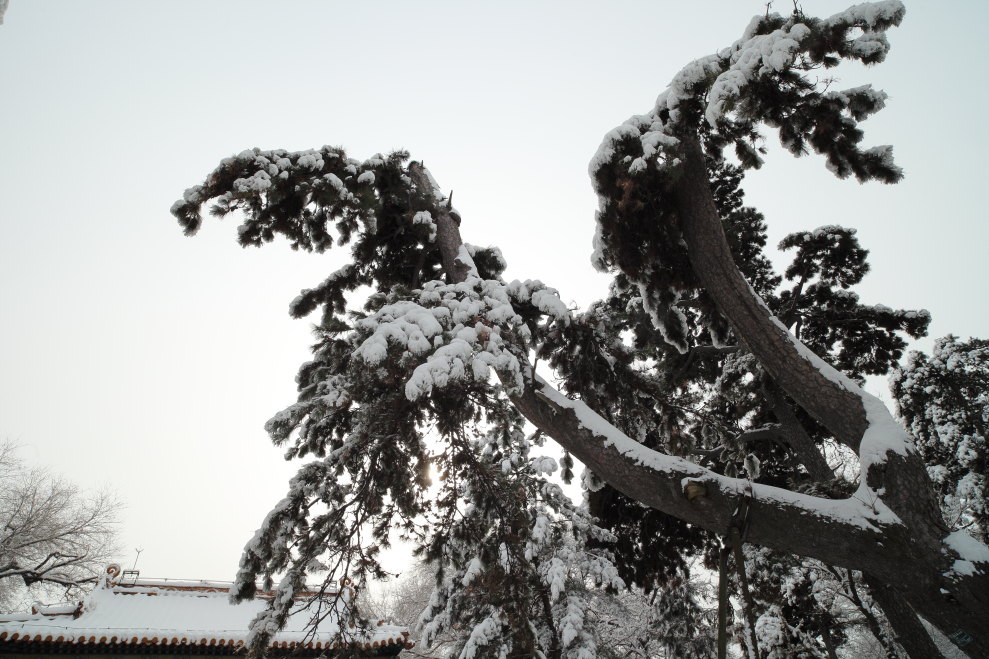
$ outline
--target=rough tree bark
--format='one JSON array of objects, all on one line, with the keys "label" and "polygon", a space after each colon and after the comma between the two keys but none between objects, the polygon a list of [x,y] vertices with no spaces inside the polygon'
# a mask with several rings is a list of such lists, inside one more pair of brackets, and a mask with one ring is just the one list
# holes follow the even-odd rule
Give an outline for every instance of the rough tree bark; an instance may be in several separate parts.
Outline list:
[{"label": "rough tree bark", "polygon": [[915,611],[893,588],[866,575],[866,581],[870,586],[873,599],[879,606],[885,615],[896,636],[895,640],[904,648],[910,657],[939,657],[940,652]]}]

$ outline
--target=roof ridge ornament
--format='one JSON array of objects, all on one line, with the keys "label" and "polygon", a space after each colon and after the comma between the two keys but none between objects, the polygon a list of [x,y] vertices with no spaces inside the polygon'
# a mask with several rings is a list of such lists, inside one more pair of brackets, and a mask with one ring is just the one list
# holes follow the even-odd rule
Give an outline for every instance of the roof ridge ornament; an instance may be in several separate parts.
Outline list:
[{"label": "roof ridge ornament", "polygon": [[120,565],[115,563],[110,563],[105,570],[106,573],[100,581],[100,586],[103,588],[110,588],[118,583],[122,574],[122,569]]}]

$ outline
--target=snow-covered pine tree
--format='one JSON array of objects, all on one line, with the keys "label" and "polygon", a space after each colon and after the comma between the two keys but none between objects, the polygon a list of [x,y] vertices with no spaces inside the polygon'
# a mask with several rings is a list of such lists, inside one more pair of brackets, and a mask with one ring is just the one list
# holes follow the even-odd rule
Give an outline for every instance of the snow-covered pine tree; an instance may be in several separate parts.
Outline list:
[{"label": "snow-covered pine tree", "polygon": [[[214,200],[213,214],[243,213],[240,243],[257,246],[283,235],[297,248],[322,252],[336,243],[351,246],[351,262],[296,299],[290,310],[298,317],[322,310],[313,360],[299,370],[299,401],[274,417],[267,428],[289,457],[312,455],[244,552],[236,596],[251,597],[259,580],[281,579],[270,612],[253,626],[260,642],[282,622],[292,594],[312,572],[359,579],[383,574],[376,551],[397,528],[439,567],[439,581],[427,617],[427,632],[461,624],[469,628],[460,656],[596,656],[596,631],[586,612],[595,590],[624,586],[607,548],[614,535],[564,497],[549,476],[558,465],[532,452],[548,436],[572,455],[591,468],[584,485],[593,490],[605,482],[632,500],[712,534],[725,535],[745,502],[745,542],[864,575],[905,647],[927,648],[919,614],[977,655],[989,653],[989,549],[963,531],[951,531],[941,517],[922,456],[879,401],[860,390],[853,378],[886,369],[903,345],[896,332],[922,333],[926,317],[860,305],[845,289],[864,274],[864,259],[850,230],[829,227],[787,239],[796,256],[786,288],[773,300],[775,281],[756,251],[761,218],[739,205],[716,172],[731,147],[743,169],[760,165],[760,129],[773,127],[793,154],[817,150],[835,175],[891,183],[901,178],[888,147],[862,149],[859,122],[883,107],[886,96],[868,86],[832,92],[813,73],[844,60],[879,63],[889,50],[885,32],[905,15],[899,1],[858,5],[826,19],[768,14],[755,18],[735,45],[687,65],[649,113],[634,117],[607,135],[590,168],[600,201],[594,265],[617,273],[613,296],[578,316],[540,281],[504,281],[502,253],[462,242],[459,215],[423,166],[401,152],[357,162],[336,148],[297,152],[250,150],[227,160],[172,208],[188,234],[199,229],[203,204]],[[799,482],[831,472],[817,445],[826,438],[841,446],[860,476],[852,492],[822,488],[810,493]],[[693,404],[734,408],[734,424],[724,429],[718,417],[690,419],[666,399],[671,386],[695,370],[710,384],[706,392],[680,387]],[[786,446],[762,466],[732,453],[763,420],[779,426],[767,433]],[[633,332],[651,351],[621,342],[620,317],[608,306],[621,298],[638,316]],[[566,395],[537,376],[532,363],[537,351],[567,379]],[[435,462],[442,472],[439,498],[425,497],[428,467]],[[373,291],[362,309],[348,310],[348,299],[365,285]],[[862,329],[842,334],[832,328],[837,317]],[[721,355],[713,367],[697,357],[706,352]]]}]

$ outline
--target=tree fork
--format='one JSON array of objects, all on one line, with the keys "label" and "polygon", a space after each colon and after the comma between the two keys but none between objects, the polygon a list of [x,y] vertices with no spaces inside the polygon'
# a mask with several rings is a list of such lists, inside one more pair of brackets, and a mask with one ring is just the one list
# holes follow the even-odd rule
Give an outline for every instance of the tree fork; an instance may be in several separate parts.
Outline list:
[{"label": "tree fork", "polygon": [[785,443],[793,452],[797,458],[804,466],[812,478],[821,483],[826,483],[834,478],[834,474],[824,456],[809,436],[775,382],[769,381],[763,385],[763,390],[780,425],[780,430],[786,437]]},{"label": "tree fork", "polygon": [[[519,410],[537,429],[546,433],[608,483],[631,498],[717,533],[723,533],[743,496],[742,491],[723,491],[712,484],[700,500],[690,501],[682,494],[677,476],[665,478],[646,466],[632,463],[613,446],[608,446],[605,439],[584,427],[573,412],[557,405],[542,390],[549,387],[532,373],[524,391],[511,399]],[[808,517],[801,511],[756,500],[751,503],[752,513],[748,534],[750,542],[815,557],[823,553],[831,563],[855,568],[863,549],[882,539],[879,534],[862,528]],[[453,283],[465,282],[469,270],[458,259],[462,245],[458,224],[451,218],[444,222],[442,204],[436,203],[437,243],[448,279]],[[442,198],[434,180],[420,163],[412,163],[408,169],[416,185],[432,191],[437,202]],[[790,534],[787,530],[798,524],[801,518],[816,530],[806,535]],[[693,469],[683,475],[704,480],[709,471],[686,461]]]}]

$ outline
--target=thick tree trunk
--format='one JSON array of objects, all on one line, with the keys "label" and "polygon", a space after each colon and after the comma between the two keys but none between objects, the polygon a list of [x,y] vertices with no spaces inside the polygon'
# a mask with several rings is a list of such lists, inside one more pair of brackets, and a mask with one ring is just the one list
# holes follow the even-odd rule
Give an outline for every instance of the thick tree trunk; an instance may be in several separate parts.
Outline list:
[{"label": "thick tree trunk", "polygon": [[[869,605],[860,597],[853,572],[847,569],[847,580],[844,585],[846,589],[846,593],[865,619],[866,626],[885,651],[887,659],[900,659],[901,657],[892,638],[887,634],[885,629]],[[941,654],[936,651],[926,656],[937,657]]]},{"label": "thick tree trunk", "polygon": [[917,615],[906,601],[901,598],[892,588],[867,576],[866,581],[870,588],[873,599],[882,610],[894,631],[896,636],[895,640],[900,644],[910,657],[936,657],[942,656],[930,635]]},{"label": "thick tree trunk", "polygon": [[[752,485],[747,542],[868,573],[891,591],[974,657],[989,656],[985,649],[989,647],[989,576],[980,572],[968,575],[950,573],[955,557],[943,550],[944,545],[929,546],[916,540],[923,535],[901,524],[879,528],[861,520],[844,520],[844,514],[822,515],[816,501],[807,508],[780,501],[774,488]],[[513,400],[521,412],[535,425],[558,442],[606,482],[633,499],[718,534],[726,533],[732,514],[749,485],[746,481],[718,477],[688,461],[667,456],[660,467],[644,459],[637,443],[615,431],[602,434],[589,409],[537,380],[535,386]],[[914,638],[915,623],[895,614],[888,616],[899,638]],[[689,500],[684,493],[684,482],[701,483],[705,494]],[[926,659],[927,654],[914,655],[914,659]]]}]

